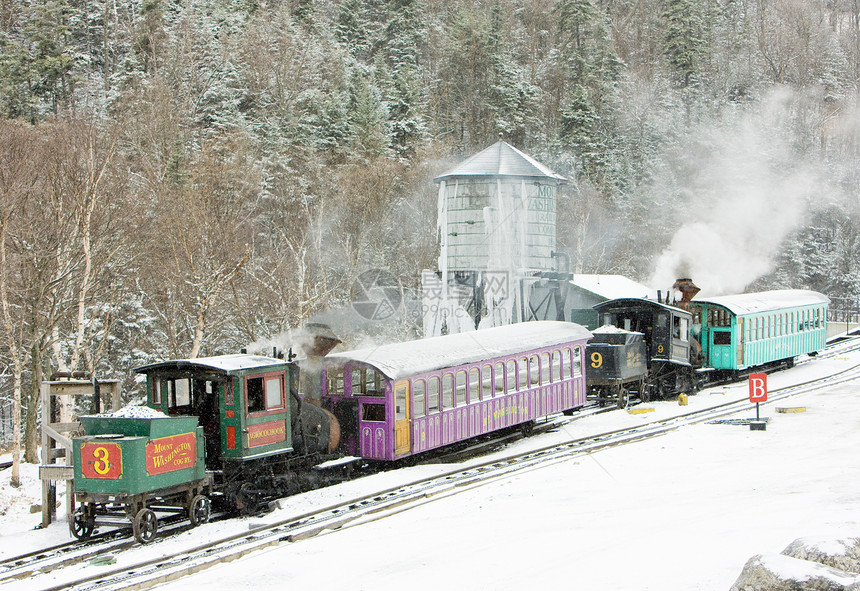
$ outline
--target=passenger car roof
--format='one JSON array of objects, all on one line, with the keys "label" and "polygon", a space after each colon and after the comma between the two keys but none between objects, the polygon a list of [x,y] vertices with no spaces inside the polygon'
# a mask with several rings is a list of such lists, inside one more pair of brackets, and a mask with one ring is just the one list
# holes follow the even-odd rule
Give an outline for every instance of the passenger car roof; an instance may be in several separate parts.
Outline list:
[{"label": "passenger car roof", "polygon": [[592,333],[578,324],[555,321],[536,321],[449,335],[342,352],[331,353],[325,357],[328,364],[341,364],[351,361],[361,362],[373,367],[390,379],[398,379],[449,367],[478,362],[521,352],[579,340],[591,338]]},{"label": "passenger car roof", "polygon": [[829,304],[831,300],[826,296],[818,292],[807,290],[774,290],[744,294],[697,298],[692,299],[691,304],[712,304],[724,307],[736,315],[743,315],[788,309],[806,306]]}]

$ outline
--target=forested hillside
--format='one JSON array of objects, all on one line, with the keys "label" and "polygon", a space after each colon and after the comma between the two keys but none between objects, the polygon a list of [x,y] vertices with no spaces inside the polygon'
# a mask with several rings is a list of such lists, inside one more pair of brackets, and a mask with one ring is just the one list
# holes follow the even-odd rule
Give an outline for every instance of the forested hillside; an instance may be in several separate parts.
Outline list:
[{"label": "forested hillside", "polygon": [[418,287],[421,268],[436,268],[436,189],[432,177],[501,137],[571,179],[559,202],[560,249],[570,253],[576,272],[620,273],[667,288],[677,274],[689,274],[709,292],[782,287],[812,288],[834,297],[860,296],[860,107],[860,3],[856,0],[287,0],[0,0],[0,289],[3,317],[3,397],[22,387],[29,437],[35,437],[37,385],[44,372],[83,370],[116,377],[151,359],[226,352],[299,325],[315,312],[344,302],[357,275],[370,267],[389,269],[405,287]]}]

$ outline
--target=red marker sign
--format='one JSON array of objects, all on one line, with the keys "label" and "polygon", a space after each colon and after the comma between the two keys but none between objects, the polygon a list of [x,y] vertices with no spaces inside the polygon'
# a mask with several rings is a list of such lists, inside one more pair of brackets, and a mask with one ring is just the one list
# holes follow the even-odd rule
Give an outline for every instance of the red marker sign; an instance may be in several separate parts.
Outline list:
[{"label": "red marker sign", "polygon": [[751,403],[763,403],[767,401],[767,374],[764,373],[749,374],[749,398]]}]

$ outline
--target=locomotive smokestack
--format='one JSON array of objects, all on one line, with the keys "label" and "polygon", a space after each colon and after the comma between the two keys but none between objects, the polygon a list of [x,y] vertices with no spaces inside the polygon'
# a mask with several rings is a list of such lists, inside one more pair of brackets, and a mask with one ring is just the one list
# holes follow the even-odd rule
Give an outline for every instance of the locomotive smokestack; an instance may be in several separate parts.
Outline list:
[{"label": "locomotive smokestack", "polygon": [[700,292],[700,288],[695,285],[690,278],[678,278],[671,288],[682,293],[682,300],[675,305],[680,308],[686,310],[689,308],[689,304],[693,297]]},{"label": "locomotive smokestack", "polygon": [[321,401],[321,378],[323,366],[323,360],[326,354],[341,342],[328,325],[316,323],[309,323],[304,326],[304,330],[307,341],[302,343],[302,348],[306,358],[301,362],[305,400],[313,404],[319,405]]}]

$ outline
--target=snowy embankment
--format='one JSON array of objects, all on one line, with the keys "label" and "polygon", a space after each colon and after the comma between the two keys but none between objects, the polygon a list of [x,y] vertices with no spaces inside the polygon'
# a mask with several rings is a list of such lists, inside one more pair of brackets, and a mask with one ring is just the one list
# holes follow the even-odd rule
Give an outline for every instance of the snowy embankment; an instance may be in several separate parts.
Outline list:
[{"label": "snowy embankment", "polygon": [[731,591],[792,591],[797,589],[831,591],[845,590],[856,591],[860,590],[860,538],[850,538],[842,540],[802,538],[793,542],[780,554],[766,554],[753,556],[745,566],[740,576],[733,586]]},{"label": "snowy embankment", "polygon": [[[536,587],[672,591],[744,589],[817,588],[842,590],[855,582],[856,575],[828,570],[849,568],[841,561],[823,567],[807,560],[815,547],[829,555],[860,535],[860,459],[860,382],[852,382],[777,403],[806,408],[802,413],[781,414],[771,405],[762,406],[762,415],[771,417],[766,431],[751,431],[745,426],[700,423],[654,439],[610,449],[513,476],[510,480],[468,490],[373,522],[347,526],[298,543],[286,543],[161,588],[179,590],[191,587],[218,590],[285,588],[403,589],[434,589],[443,583],[455,588],[514,590]],[[180,548],[266,521],[284,519],[452,466],[416,466],[285,499],[278,510],[265,517],[210,524],[118,557],[121,562],[173,554]],[[655,412],[637,415],[613,412],[581,419],[554,432],[519,442],[504,452],[512,453],[672,415],[713,402],[747,397],[745,383],[698,393],[685,408],[672,401],[651,404]],[[17,554],[31,547],[69,539],[63,523],[42,531],[27,531],[40,521],[25,502],[3,518],[0,555]],[[860,353],[818,360],[769,377],[769,388],[807,381],[860,363]],[[745,567],[768,571],[776,577],[755,582],[740,575]],[[770,586],[792,573],[805,582],[800,586]],[[782,550],[801,537],[806,551],[779,555]],[[88,573],[101,567],[80,565]],[[29,580],[9,587],[25,589]],[[753,406],[740,416],[755,416]]]}]

